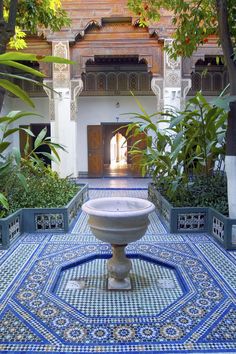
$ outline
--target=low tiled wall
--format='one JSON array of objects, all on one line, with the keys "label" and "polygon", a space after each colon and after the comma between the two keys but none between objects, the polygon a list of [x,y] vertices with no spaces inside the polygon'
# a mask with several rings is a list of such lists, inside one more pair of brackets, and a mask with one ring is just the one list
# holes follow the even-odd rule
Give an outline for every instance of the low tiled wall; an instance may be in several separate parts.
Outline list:
[{"label": "low tiled wall", "polygon": [[236,219],[231,219],[223,215],[212,208],[180,207],[173,207],[155,188],[151,183],[148,190],[149,198],[155,205],[162,219],[170,233],[199,233],[206,232],[211,234],[220,243],[227,249],[236,249]]},{"label": "low tiled wall", "polygon": [[59,208],[24,208],[5,218],[0,219],[0,248],[8,248],[12,240],[24,232],[32,233],[35,232],[68,232],[70,226],[80,211],[82,205],[88,198],[88,185],[79,185],[81,188],[72,200],[65,207]]}]

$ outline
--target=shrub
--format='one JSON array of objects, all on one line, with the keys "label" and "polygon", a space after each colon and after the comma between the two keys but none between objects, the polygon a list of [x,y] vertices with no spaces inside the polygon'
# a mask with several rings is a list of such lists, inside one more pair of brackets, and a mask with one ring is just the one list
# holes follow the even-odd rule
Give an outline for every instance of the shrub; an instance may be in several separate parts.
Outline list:
[{"label": "shrub", "polygon": [[[155,114],[149,115],[144,109],[138,100],[135,98],[141,113],[133,113],[133,122],[128,124],[127,131],[136,136],[142,133],[146,142],[146,149],[142,148],[136,143],[131,146],[131,154],[140,156],[142,170],[143,174],[148,173],[152,178],[154,183],[159,191],[175,206],[200,206],[204,207],[211,206],[215,208],[224,214],[228,214],[226,179],[221,172],[216,173],[215,170],[221,170],[223,164],[225,152],[225,139],[227,112],[222,108],[216,106],[206,101],[201,92],[197,92],[195,96],[187,101],[185,109],[179,112],[172,110],[162,112],[158,112],[159,118],[153,119]],[[165,122],[165,127],[161,130],[158,123]]]},{"label": "shrub", "polygon": [[9,205],[9,210],[4,209],[0,210],[0,217],[4,217],[21,208],[39,208],[62,207],[64,206],[72,199],[79,189],[77,185],[73,183],[67,178],[60,178],[56,172],[52,172],[49,168],[45,168],[45,173],[40,175],[38,173],[34,174],[29,168],[25,167],[23,172],[26,180],[26,189],[20,181],[16,174],[16,171],[12,171],[11,175],[6,176],[0,188],[2,193],[7,197]]},{"label": "shrub", "polygon": [[173,193],[170,197],[167,192],[170,185],[173,182],[167,178],[164,180],[155,183],[156,187],[160,192],[173,206],[180,207],[212,207],[223,214],[228,215],[227,185],[226,177],[223,173],[217,173],[207,178],[204,176],[198,176],[193,179],[194,180],[184,184],[178,184],[174,194]]}]

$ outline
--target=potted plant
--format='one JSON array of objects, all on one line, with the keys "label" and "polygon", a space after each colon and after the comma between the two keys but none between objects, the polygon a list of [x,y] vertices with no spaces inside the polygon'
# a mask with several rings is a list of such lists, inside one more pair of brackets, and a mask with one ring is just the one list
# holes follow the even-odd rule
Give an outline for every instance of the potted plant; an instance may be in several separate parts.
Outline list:
[{"label": "potted plant", "polygon": [[[63,146],[51,141],[49,137],[46,137],[46,129],[43,129],[36,138],[29,129],[18,127],[12,129],[12,123],[26,116],[36,114],[29,112],[13,111],[4,116],[0,117],[0,127],[1,131],[0,138],[0,204],[0,248],[7,248],[15,237],[19,235],[23,232],[55,231],[66,232],[80,210],[81,206],[88,196],[87,191],[87,186],[79,186],[72,183],[68,179],[62,179],[48,166],[39,158],[39,154],[55,162],[59,162],[59,158],[58,149],[66,150]],[[41,77],[41,73],[18,62],[18,60],[31,60],[35,61],[39,59],[36,55],[17,53],[7,53],[0,55],[0,63],[7,65],[12,66],[35,75]],[[10,91],[33,107],[33,103],[26,93],[16,85],[4,78],[0,80],[0,86]],[[24,150],[24,155],[21,156],[19,149],[10,149],[11,141],[9,137],[21,130],[27,135],[27,141]],[[53,57],[40,57],[40,60],[49,62],[72,63],[69,61],[61,58]],[[48,146],[51,153],[38,151],[41,146]],[[34,144],[30,150],[29,143],[30,137],[34,137]],[[15,77],[15,75],[5,73],[3,74],[10,77]],[[30,79],[17,75],[17,78],[21,77],[24,81]],[[32,79],[36,84],[43,85]]]},{"label": "potted plant", "polygon": [[[141,156],[142,173],[150,175],[153,180],[149,188],[149,197],[155,204],[162,218],[170,231],[174,233],[183,232],[209,232],[227,248],[236,248],[233,231],[236,220],[228,218],[228,211],[226,177],[224,173],[225,139],[227,116],[226,110],[208,102],[199,91],[193,98],[189,99],[184,110],[180,112],[169,110],[158,114],[159,118],[154,121],[154,115],[149,116],[137,100],[141,113],[134,115],[135,121],[129,125],[127,129],[137,135],[142,131],[146,136],[147,149],[138,149],[138,142],[131,147],[131,154]],[[162,122],[166,128],[161,129]]]}]

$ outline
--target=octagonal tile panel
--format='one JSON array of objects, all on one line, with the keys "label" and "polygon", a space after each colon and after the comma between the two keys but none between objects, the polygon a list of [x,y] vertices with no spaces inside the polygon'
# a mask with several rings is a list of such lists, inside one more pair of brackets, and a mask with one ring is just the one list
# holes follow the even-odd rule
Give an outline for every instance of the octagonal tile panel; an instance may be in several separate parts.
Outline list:
[{"label": "octagonal tile panel", "polygon": [[107,291],[107,278],[106,259],[99,258],[77,265],[71,264],[61,271],[54,292],[58,297],[88,317],[107,316],[111,317],[122,316],[144,316],[157,315],[179,299],[184,293],[184,288],[180,277],[175,269],[158,263],[151,262],[147,259],[137,258],[132,259],[131,281],[133,287],[131,291]]}]

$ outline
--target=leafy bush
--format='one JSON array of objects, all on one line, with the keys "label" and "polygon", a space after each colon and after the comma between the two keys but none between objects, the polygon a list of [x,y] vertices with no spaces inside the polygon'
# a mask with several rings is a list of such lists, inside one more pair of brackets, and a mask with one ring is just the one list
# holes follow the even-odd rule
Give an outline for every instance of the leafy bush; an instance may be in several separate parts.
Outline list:
[{"label": "leafy bush", "polygon": [[174,194],[170,197],[167,192],[170,184],[172,183],[172,180],[166,178],[160,181],[156,182],[156,187],[162,195],[166,197],[173,206],[180,207],[213,207],[224,215],[228,215],[227,185],[226,176],[221,173],[217,173],[207,178],[204,176],[199,176],[195,177],[192,181],[185,184],[179,184],[176,189]]},{"label": "leafy bush", "polygon": [[[220,171],[225,153],[225,140],[227,113],[224,109],[206,101],[201,92],[197,92],[195,96],[187,101],[186,105],[184,110],[179,112],[172,110],[156,113],[159,117],[155,122],[153,118],[156,114],[148,115],[140,103],[135,97],[135,99],[142,113],[133,113],[133,123],[128,124],[127,133],[131,132],[135,137],[142,133],[146,142],[147,149],[139,148],[139,142],[132,145],[131,150],[131,154],[140,156],[143,174],[147,173],[152,177],[153,181],[157,188],[170,202],[176,206],[211,206],[223,213],[227,214],[228,210],[227,201],[227,191],[225,178],[220,172],[216,174],[215,169]],[[165,128],[161,129],[158,123],[165,123]]]},{"label": "leafy bush", "polygon": [[11,175],[6,176],[1,185],[0,190],[7,197],[9,205],[9,209],[7,210],[2,208],[0,211],[0,217],[4,217],[21,208],[32,208],[36,207],[40,208],[59,207],[65,206],[74,196],[78,192],[79,188],[76,184],[70,182],[68,178],[61,179],[56,172],[52,172],[50,168],[46,168],[43,174],[34,173],[28,167],[24,167],[23,171],[26,181],[26,189],[20,181],[16,174],[16,170],[12,171]]}]

